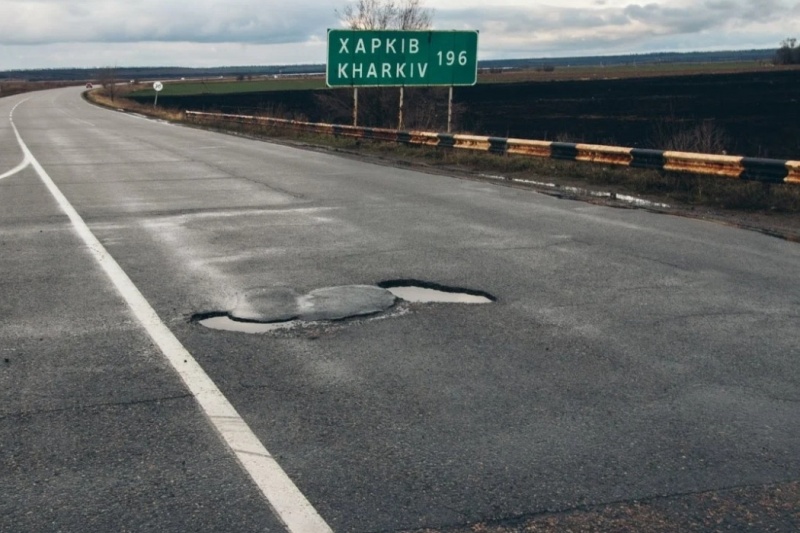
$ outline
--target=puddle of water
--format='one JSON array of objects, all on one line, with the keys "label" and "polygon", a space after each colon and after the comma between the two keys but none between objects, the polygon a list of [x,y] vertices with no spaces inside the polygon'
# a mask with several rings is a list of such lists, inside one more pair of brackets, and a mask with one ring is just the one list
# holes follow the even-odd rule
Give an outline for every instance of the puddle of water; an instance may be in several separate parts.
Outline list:
[{"label": "puddle of water", "polygon": [[450,292],[416,286],[399,286],[397,287],[387,287],[387,290],[396,296],[408,302],[417,303],[450,303],[473,304],[482,304],[493,303],[493,300],[485,296],[456,292]]},{"label": "puddle of water", "polygon": [[272,323],[261,323],[236,321],[227,316],[217,316],[197,321],[202,325],[208,328],[225,331],[229,331],[253,334],[266,333],[285,329],[289,329],[297,325],[299,322],[295,321]]}]

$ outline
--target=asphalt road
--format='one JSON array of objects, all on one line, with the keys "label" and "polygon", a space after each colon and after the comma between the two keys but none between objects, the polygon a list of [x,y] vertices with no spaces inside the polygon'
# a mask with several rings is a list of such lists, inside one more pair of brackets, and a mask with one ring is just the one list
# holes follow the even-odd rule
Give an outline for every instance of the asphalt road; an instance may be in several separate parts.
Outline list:
[{"label": "asphalt road", "polygon": [[[0,465],[0,531],[282,531],[285,518],[248,474],[192,388],[181,377],[104,264],[107,252],[157,315],[156,321],[186,349],[234,408],[320,518],[335,531],[368,532],[450,527],[511,519],[608,503],[800,480],[800,248],[797,244],[713,223],[556,199],[530,191],[371,164],[333,155],[165,124],[90,106],[72,88],[0,99]],[[369,285],[402,278],[488,292],[497,302],[482,305],[398,303],[384,314],[255,334],[211,330],[191,320],[198,314],[216,314],[330,287]],[[89,244],[63,202],[72,207],[99,244]],[[64,195],[60,204],[42,174]],[[26,157],[13,127],[33,157]]]}]

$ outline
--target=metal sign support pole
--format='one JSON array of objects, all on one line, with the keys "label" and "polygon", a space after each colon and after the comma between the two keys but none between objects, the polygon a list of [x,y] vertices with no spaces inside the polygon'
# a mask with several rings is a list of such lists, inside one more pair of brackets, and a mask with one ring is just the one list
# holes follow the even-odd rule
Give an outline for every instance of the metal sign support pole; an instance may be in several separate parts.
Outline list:
[{"label": "metal sign support pole", "polygon": [[452,131],[452,126],[453,104],[453,86],[449,86],[448,109],[447,132],[449,135]]},{"label": "metal sign support pole", "polygon": [[400,87],[399,104],[399,111],[398,130],[402,130],[404,126],[403,121],[404,98],[404,87]]},{"label": "metal sign support pole", "polygon": [[154,108],[157,107],[158,93],[158,91],[156,91],[155,94],[154,104]]},{"label": "metal sign support pole", "polygon": [[353,123],[354,127],[358,127],[358,88],[354,87],[353,91],[354,104],[353,119]]}]

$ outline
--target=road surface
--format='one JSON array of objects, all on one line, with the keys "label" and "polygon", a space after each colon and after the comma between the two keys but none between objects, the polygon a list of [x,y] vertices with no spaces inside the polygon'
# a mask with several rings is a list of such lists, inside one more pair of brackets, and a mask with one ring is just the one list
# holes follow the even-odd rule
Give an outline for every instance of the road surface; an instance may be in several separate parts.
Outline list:
[{"label": "road surface", "polygon": [[[602,504],[800,480],[800,248],[797,244],[700,220],[560,200],[525,190],[367,163],[350,158],[187,128],[93,107],[80,99],[78,88],[0,98],[0,493],[0,531],[311,531],[364,532],[443,528],[514,519]],[[307,305],[312,291],[409,279],[486,293],[497,300],[489,304],[397,303],[382,313],[332,322],[322,320],[256,335],[205,328],[195,318]]]}]

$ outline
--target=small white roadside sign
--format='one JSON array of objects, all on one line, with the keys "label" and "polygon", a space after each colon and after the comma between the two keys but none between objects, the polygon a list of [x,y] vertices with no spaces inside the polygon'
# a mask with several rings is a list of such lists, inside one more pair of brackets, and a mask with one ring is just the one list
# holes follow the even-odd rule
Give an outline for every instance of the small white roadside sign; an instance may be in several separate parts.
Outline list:
[{"label": "small white roadside sign", "polygon": [[154,108],[155,107],[157,107],[158,93],[163,90],[163,86],[162,82],[158,81],[157,81],[153,83],[153,88],[155,92]]}]

